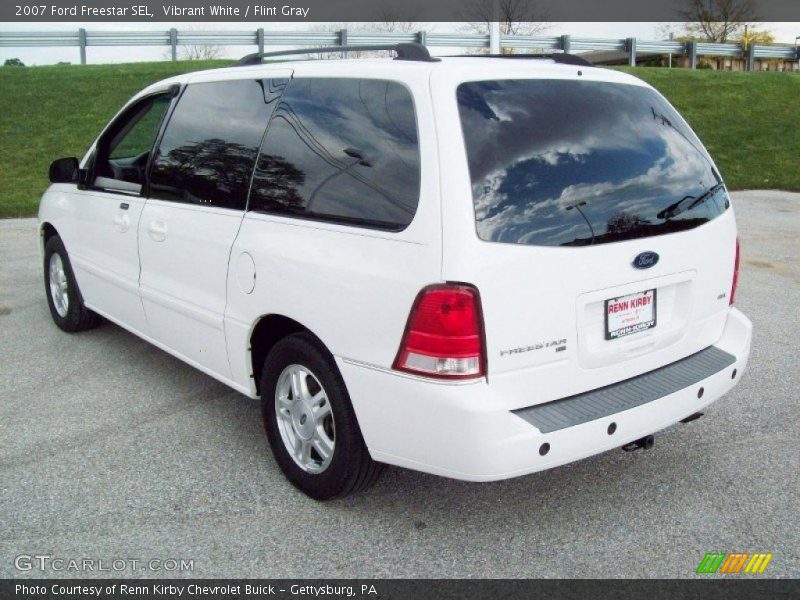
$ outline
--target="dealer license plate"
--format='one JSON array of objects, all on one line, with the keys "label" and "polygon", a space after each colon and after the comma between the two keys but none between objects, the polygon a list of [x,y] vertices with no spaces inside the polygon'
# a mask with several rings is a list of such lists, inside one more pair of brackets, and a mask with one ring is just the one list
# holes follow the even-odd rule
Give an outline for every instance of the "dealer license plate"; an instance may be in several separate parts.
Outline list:
[{"label": "dealer license plate", "polygon": [[656,326],[656,288],[644,291],[605,300],[605,340],[611,340],[616,339],[652,328]]}]

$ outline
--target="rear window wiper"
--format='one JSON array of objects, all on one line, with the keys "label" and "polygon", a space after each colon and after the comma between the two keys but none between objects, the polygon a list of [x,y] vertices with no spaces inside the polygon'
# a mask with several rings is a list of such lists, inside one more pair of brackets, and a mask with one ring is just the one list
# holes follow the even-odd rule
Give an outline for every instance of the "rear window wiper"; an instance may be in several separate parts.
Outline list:
[{"label": "rear window wiper", "polygon": [[[664,220],[670,219],[684,212],[691,210],[704,202],[714,195],[724,185],[720,182],[710,188],[698,197],[688,195],[657,213],[657,218]],[[683,206],[687,201],[693,201],[685,209]]]},{"label": "rear window wiper", "polygon": [[719,189],[723,187],[723,183],[718,183],[712,187],[703,194],[696,199],[688,206],[686,210],[689,211],[701,204],[716,194]]}]

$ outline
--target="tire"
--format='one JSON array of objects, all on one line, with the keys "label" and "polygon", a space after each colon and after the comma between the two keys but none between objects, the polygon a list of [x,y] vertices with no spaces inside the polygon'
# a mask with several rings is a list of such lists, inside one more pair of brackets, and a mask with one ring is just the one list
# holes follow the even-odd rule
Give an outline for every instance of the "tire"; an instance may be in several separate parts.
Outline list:
[{"label": "tire", "polygon": [[87,330],[97,326],[101,320],[98,315],[85,307],[81,293],[74,275],[68,255],[61,239],[57,234],[47,240],[44,253],[44,284],[48,304],[53,321],[63,331],[73,333]]},{"label": "tire", "polygon": [[[385,466],[372,460],[365,444],[343,380],[330,354],[315,337],[307,333],[292,334],[278,342],[265,359],[260,382],[263,422],[274,457],[287,479],[297,488],[314,499],[323,500],[343,497],[367,488],[376,481]],[[298,387],[292,383],[296,375],[301,382],[305,377],[305,386]],[[316,450],[330,447],[332,441],[333,450],[326,459],[324,452]]]}]

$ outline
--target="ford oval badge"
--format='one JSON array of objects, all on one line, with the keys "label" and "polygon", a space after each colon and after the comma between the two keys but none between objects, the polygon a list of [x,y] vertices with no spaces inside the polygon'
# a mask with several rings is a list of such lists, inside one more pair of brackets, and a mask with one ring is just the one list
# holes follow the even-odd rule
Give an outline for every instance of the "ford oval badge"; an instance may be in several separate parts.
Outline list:
[{"label": "ford oval badge", "polygon": [[659,260],[659,256],[656,252],[650,251],[646,251],[637,255],[632,262],[632,267],[639,269],[647,269],[657,264]]}]

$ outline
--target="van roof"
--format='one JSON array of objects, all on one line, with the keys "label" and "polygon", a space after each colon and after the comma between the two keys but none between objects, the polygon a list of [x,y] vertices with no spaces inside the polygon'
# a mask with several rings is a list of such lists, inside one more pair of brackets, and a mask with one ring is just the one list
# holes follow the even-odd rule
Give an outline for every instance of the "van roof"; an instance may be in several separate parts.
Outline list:
[{"label": "van roof", "polygon": [[394,78],[403,74],[426,72],[435,77],[440,74],[463,75],[465,79],[498,79],[518,77],[562,77],[575,74],[579,71],[591,79],[611,82],[646,85],[643,81],[629,74],[607,68],[563,63],[547,57],[524,59],[508,59],[477,55],[440,56],[438,61],[397,60],[390,57],[380,58],[347,58],[331,60],[293,60],[269,62],[258,65],[234,66],[186,73],[155,83],[141,93],[147,93],[168,85],[208,82],[274,75],[278,69],[292,70],[295,77],[304,76],[318,77],[323,76],[350,77],[357,76]]}]

